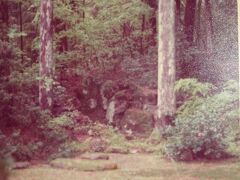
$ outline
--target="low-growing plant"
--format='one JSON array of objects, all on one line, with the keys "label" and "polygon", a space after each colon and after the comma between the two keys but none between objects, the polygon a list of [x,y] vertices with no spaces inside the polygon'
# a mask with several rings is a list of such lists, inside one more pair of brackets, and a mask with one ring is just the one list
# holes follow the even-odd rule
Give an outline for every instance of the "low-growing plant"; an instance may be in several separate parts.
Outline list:
[{"label": "low-growing plant", "polygon": [[[223,88],[219,89],[217,93],[213,94],[213,95],[199,96],[195,98],[191,98],[184,102],[182,106],[178,110],[177,118],[176,118],[174,127],[170,127],[167,131],[167,141],[164,150],[168,157],[178,160],[191,160],[199,158],[204,158],[217,159],[222,158],[228,156],[228,149],[230,144],[230,140],[229,136],[231,136],[232,128],[238,126],[238,112],[236,112],[238,109],[238,84],[233,81],[227,83],[223,85]],[[194,106],[190,105],[194,104]]]},{"label": "low-growing plant", "polygon": [[11,155],[15,150],[16,152],[16,147],[7,141],[6,140],[7,137],[3,134],[1,130],[0,131],[0,159],[4,159],[10,156],[11,156]]},{"label": "low-growing plant", "polygon": [[59,141],[57,142],[62,142],[70,138],[70,131],[74,129],[75,125],[76,125],[74,120],[72,116],[74,115],[71,113],[66,113],[62,115],[54,118],[53,118],[47,122],[45,126],[42,127],[43,130],[46,138],[50,140]]}]

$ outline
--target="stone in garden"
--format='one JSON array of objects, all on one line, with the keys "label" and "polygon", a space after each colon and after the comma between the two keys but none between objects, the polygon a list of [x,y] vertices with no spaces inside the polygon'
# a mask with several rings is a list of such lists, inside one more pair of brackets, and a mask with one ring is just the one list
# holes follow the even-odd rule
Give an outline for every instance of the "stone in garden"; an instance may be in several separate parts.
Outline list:
[{"label": "stone in garden", "polygon": [[31,166],[30,162],[26,162],[28,161],[24,162],[15,162],[13,166],[13,169],[25,169],[30,167]]},{"label": "stone in garden", "polygon": [[81,171],[98,171],[113,170],[118,169],[118,165],[114,162],[110,162],[105,160],[96,160],[78,159],[68,159],[61,158],[51,161],[50,164],[51,166],[57,168],[74,170]]},{"label": "stone in garden", "polygon": [[125,113],[123,118],[120,123],[120,126],[123,133],[128,136],[132,136],[136,137],[145,138],[150,136],[153,130],[154,126],[153,118],[151,113],[142,110],[136,109],[128,109]]},{"label": "stone in garden", "polygon": [[81,159],[96,160],[109,160],[109,156],[105,154],[84,154],[80,156]]}]

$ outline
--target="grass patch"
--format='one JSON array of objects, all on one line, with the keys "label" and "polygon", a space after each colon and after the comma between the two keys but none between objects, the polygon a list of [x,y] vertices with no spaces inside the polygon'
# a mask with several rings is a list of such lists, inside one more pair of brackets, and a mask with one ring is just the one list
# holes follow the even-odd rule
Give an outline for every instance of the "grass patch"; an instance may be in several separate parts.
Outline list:
[{"label": "grass patch", "polygon": [[[160,156],[152,154],[129,154],[125,155],[117,154],[109,154],[111,160],[96,160],[70,159],[57,159],[51,162],[51,165],[56,167],[35,167],[23,170],[15,170],[9,180],[20,180],[24,179],[31,180],[50,180],[67,179],[72,180],[80,178],[84,180],[90,180],[94,179],[105,180],[121,180],[125,179],[138,180],[149,180],[153,179],[164,180],[186,180],[190,179],[205,180],[236,180],[240,179],[240,160],[214,161],[209,162],[205,161],[190,163],[177,162],[164,160]],[[112,171],[105,171],[103,172],[101,168],[108,164],[113,164],[117,163],[119,169]]]},{"label": "grass patch", "polygon": [[240,163],[236,163],[236,164],[229,165],[225,165],[221,167],[213,167],[200,169],[197,171],[191,172],[190,175],[194,177],[199,177],[207,179],[227,180],[239,180],[240,178]]}]

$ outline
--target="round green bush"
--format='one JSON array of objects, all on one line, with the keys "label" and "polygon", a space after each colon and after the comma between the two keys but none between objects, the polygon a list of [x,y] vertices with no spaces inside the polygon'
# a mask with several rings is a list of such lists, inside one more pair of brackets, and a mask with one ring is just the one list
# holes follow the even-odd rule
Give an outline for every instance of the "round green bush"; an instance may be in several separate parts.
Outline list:
[{"label": "round green bush", "polygon": [[184,108],[180,107],[175,122],[175,126],[169,127],[166,131],[167,136],[167,140],[164,149],[167,156],[176,160],[192,160],[200,158],[217,159],[226,157],[229,155],[227,151],[230,142],[228,141],[230,140],[229,136],[234,127],[238,126],[238,116],[231,115],[238,110],[238,85],[233,81],[227,83],[221,88],[214,95],[200,96],[194,98],[190,98],[182,105]]}]

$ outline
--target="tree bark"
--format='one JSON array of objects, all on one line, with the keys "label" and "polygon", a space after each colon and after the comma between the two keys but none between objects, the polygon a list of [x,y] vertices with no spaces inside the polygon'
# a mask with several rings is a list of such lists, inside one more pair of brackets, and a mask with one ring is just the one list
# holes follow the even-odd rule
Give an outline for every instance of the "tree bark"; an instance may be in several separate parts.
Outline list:
[{"label": "tree bark", "polygon": [[151,45],[155,46],[157,43],[156,39],[157,29],[157,17],[158,1],[156,0],[141,0],[150,6],[153,10],[153,15],[152,13],[151,17],[148,22],[151,28]]},{"label": "tree bark", "polygon": [[1,6],[0,10],[1,8],[1,16],[2,22],[6,24],[7,28],[9,25],[9,12],[8,1],[7,0],[3,0],[2,2],[1,0],[0,8]]},{"label": "tree bark", "polygon": [[145,23],[146,19],[146,18],[144,14],[143,13],[142,18],[141,31],[140,46],[140,54],[143,55],[144,55],[145,51],[144,53],[145,50],[144,47],[145,49],[144,44],[144,37],[145,27],[146,21]]},{"label": "tree bark", "polygon": [[208,54],[212,53],[213,49],[213,44],[212,39],[213,33],[212,16],[212,12],[211,7],[210,0],[205,0],[204,5],[205,22],[206,36],[206,50]]},{"label": "tree bark", "polygon": [[195,18],[196,4],[196,0],[187,0],[186,3],[185,13],[184,18],[184,33],[185,31],[187,41],[192,45],[194,38],[194,26]]},{"label": "tree bark", "polygon": [[[83,21],[85,18],[85,10],[83,10],[82,15]],[[83,7],[85,7],[85,0],[83,0],[82,5],[83,3]]]},{"label": "tree bark", "polygon": [[181,67],[181,63],[183,55],[182,46],[183,46],[181,40],[182,35],[181,26],[181,0],[175,0],[175,7],[176,5],[175,12],[176,12],[175,15],[175,55],[176,73],[176,79],[179,79],[181,75],[182,70]]},{"label": "tree bark", "polygon": [[51,110],[52,106],[52,94],[53,76],[54,64],[53,60],[52,43],[53,30],[52,29],[52,11],[53,9],[51,0],[41,0],[40,17],[40,72],[39,93],[39,101],[40,107],[44,110]]},{"label": "tree bark", "polygon": [[[20,31],[22,34],[23,30],[23,22],[21,21],[23,21],[22,17],[23,19],[22,14],[22,2],[19,2],[19,21]],[[23,55],[23,50],[24,48],[23,37],[21,33],[20,40],[20,45],[21,53],[21,57],[22,63],[24,58]]]},{"label": "tree bark", "polygon": [[[183,44],[179,46],[183,46],[183,50],[190,50],[191,47],[193,47],[194,39],[195,20],[196,6],[196,0],[186,0],[186,4],[184,12],[184,24],[183,31],[184,29],[185,38],[186,42],[185,40]],[[194,66],[194,61],[195,59],[191,56],[188,57],[184,56],[183,55],[183,60],[182,58],[180,62],[179,60],[180,72],[178,76],[178,77],[183,78],[188,78],[192,76],[193,70],[195,68]],[[193,62],[193,63],[189,63],[189,62]]]},{"label": "tree bark", "polygon": [[180,22],[180,18],[181,4],[181,0],[175,0],[176,6],[176,23]]},{"label": "tree bark", "polygon": [[172,121],[175,114],[176,109],[175,100],[174,86],[175,82],[175,12],[175,0],[170,0],[166,1],[164,0],[160,0],[159,3],[158,18],[159,16],[158,23],[158,105],[158,110],[157,112],[158,118],[156,126],[161,129],[173,123]]},{"label": "tree bark", "polygon": [[[238,64],[239,62],[239,67],[238,71],[240,71],[240,0],[237,0],[237,4],[238,8],[237,13],[238,11],[238,62],[239,60]],[[240,106],[240,96],[239,98],[239,108]],[[240,72],[239,75],[239,79],[238,80],[240,81]],[[240,82],[239,83],[239,90],[240,88]],[[240,119],[239,121],[239,127],[240,125]]]},{"label": "tree bark", "polygon": [[[56,18],[53,23],[55,25],[55,29],[54,31],[55,33],[59,33],[63,31],[66,31],[67,29],[67,25],[63,20],[59,19]],[[58,48],[57,48],[60,53],[67,51],[68,51],[68,40],[67,36],[65,36],[59,39],[59,41]]]},{"label": "tree bark", "polygon": [[197,8],[196,19],[196,24],[195,22],[196,30],[196,44],[198,48],[202,49],[202,44],[201,39],[202,41],[201,29],[202,27],[201,20],[202,4],[202,0],[198,0]]},{"label": "tree bark", "polygon": [[7,41],[9,40],[7,33],[8,33],[9,23],[9,5],[7,0],[4,0],[0,2],[0,10],[1,16],[0,29],[2,30],[0,30],[3,34],[3,37],[1,37],[2,40]]}]

